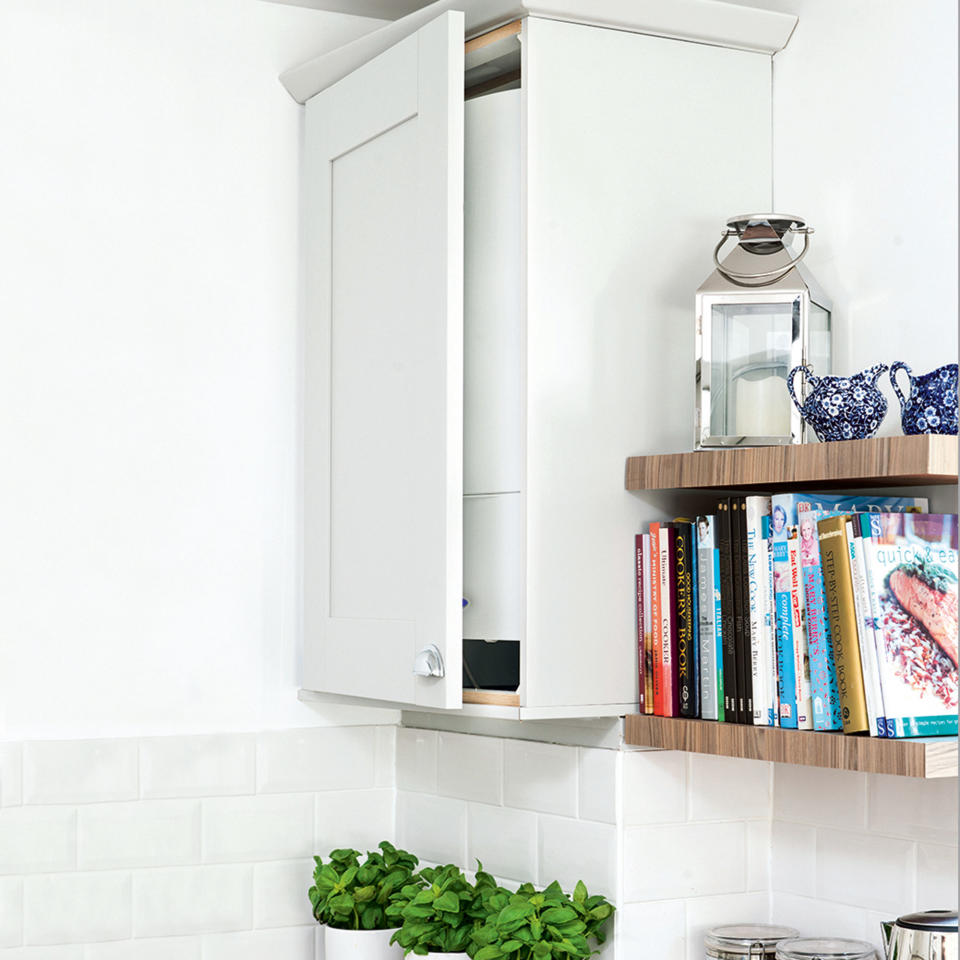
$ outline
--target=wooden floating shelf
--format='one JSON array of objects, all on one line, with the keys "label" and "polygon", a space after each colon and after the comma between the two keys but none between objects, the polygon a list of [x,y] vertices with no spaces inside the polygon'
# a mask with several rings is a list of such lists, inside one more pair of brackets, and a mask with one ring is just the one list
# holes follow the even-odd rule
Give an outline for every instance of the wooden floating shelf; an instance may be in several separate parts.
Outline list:
[{"label": "wooden floating shelf", "polygon": [[907,486],[958,483],[958,442],[955,436],[921,435],[823,443],[700,451],[691,453],[630,457],[626,463],[626,489],[633,491],[694,488],[712,489],[761,488],[766,490],[835,487]]},{"label": "wooden floating shelf", "polygon": [[957,737],[942,737],[919,739],[887,739],[724,723],[714,721],[632,714],[625,717],[625,744],[749,759],[825,767],[835,769],[923,778],[957,777],[958,772]]},{"label": "wooden floating shelf", "polygon": [[504,691],[469,689],[464,688],[462,692],[462,703],[467,704],[482,704],[498,706],[520,707],[520,694]]}]

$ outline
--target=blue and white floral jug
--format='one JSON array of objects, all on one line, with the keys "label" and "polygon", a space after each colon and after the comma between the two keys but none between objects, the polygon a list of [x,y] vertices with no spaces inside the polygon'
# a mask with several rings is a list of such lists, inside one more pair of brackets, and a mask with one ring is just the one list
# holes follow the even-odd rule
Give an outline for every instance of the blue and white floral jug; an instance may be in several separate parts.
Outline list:
[{"label": "blue and white floral jug", "polygon": [[[958,431],[958,367],[956,363],[945,365],[926,374],[914,376],[908,364],[897,360],[890,368],[889,378],[901,405],[901,423],[904,434],[945,434],[956,435]],[[905,371],[910,381],[909,395],[905,396],[897,382],[896,375],[901,368]]]},{"label": "blue and white floral jug", "polygon": [[[803,365],[791,369],[787,382],[791,398],[805,421],[812,426],[820,441],[835,441],[868,438],[874,436],[887,411],[887,401],[876,385],[879,378],[889,367],[885,364],[878,364],[859,373],[846,377],[832,376],[816,377],[810,367]],[[801,404],[794,390],[794,378],[799,371],[805,375],[807,399]]]}]

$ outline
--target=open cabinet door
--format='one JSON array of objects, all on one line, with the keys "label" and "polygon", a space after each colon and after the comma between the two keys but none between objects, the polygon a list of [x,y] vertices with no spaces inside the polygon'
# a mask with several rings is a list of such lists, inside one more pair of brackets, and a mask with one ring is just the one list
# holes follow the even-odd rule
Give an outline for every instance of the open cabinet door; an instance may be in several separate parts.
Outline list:
[{"label": "open cabinet door", "polygon": [[[421,706],[460,707],[461,687],[463,326],[462,319],[464,14],[449,11],[310,100],[306,103],[306,250],[305,393],[304,688]],[[431,644],[441,652],[444,677],[415,676],[415,659]]]}]

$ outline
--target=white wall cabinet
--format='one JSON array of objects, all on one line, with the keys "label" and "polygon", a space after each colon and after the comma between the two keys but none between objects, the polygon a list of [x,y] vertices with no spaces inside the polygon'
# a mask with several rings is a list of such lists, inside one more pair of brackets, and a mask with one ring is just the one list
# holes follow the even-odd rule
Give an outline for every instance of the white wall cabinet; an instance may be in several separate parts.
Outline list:
[{"label": "white wall cabinet", "polygon": [[[464,15],[448,10],[307,99],[306,107],[307,301],[305,391],[304,689],[432,709],[461,707],[461,645],[463,634],[518,634],[522,672],[515,706],[490,709],[495,715],[533,718],[618,715],[636,706],[636,652],[630,557],[634,530],[657,511],[622,489],[623,450],[674,450],[689,437],[693,405],[693,292],[709,270],[709,251],[719,225],[733,213],[769,207],[771,194],[771,54],[528,16],[511,42],[521,50],[516,89],[470,100],[464,105]],[[430,644],[443,654],[445,677],[415,677],[414,657]],[[461,614],[461,596],[472,598],[468,615]]]}]

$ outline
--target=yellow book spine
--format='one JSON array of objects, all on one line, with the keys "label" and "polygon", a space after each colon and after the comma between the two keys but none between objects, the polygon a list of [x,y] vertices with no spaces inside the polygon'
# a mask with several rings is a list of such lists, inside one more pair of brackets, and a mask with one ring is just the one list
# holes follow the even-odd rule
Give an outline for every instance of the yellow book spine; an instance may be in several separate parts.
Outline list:
[{"label": "yellow book spine", "polygon": [[853,588],[849,559],[849,547],[846,536],[846,516],[820,519],[818,527],[825,596],[840,697],[843,730],[845,734],[869,732],[869,726],[858,637]]}]

